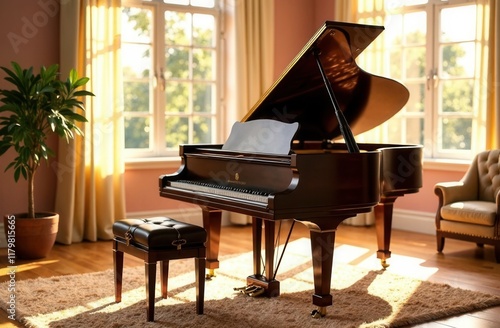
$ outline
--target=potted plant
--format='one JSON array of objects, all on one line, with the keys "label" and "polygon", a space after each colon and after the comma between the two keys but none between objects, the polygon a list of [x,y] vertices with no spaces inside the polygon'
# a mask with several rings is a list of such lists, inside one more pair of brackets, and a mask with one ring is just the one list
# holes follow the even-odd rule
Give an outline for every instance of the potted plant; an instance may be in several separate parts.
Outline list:
[{"label": "potted plant", "polygon": [[77,126],[78,122],[86,122],[86,118],[75,110],[85,111],[82,97],[95,95],[91,92],[78,89],[87,83],[89,79],[85,77],[79,78],[75,70],[71,70],[68,77],[65,81],[59,79],[58,65],[54,64],[47,68],[41,66],[39,74],[35,74],[32,67],[23,70],[17,62],[12,62],[12,70],[5,67],[0,67],[8,75],[4,78],[14,86],[12,90],[0,89],[0,156],[12,147],[18,156],[6,166],[6,171],[12,168],[16,182],[22,177],[28,182],[28,195],[27,212],[23,213],[4,216],[4,224],[5,232],[14,229],[14,234],[6,237],[15,237],[15,257],[32,259],[45,257],[54,245],[57,232],[59,216],[55,213],[46,213],[36,212],[34,194],[36,172],[43,160],[47,161],[54,153],[47,144],[47,138],[52,132],[68,140],[74,138],[74,133],[82,135],[81,129]]}]

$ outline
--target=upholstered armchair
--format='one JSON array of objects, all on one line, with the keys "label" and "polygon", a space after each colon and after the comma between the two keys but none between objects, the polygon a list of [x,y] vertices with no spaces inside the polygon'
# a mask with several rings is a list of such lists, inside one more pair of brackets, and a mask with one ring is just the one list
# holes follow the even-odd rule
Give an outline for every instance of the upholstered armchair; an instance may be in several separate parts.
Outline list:
[{"label": "upholstered armchair", "polygon": [[496,262],[500,264],[500,150],[483,151],[476,155],[468,170],[460,182],[444,182],[436,184],[434,190],[439,199],[439,205],[436,215],[436,226],[437,248],[438,252],[443,252],[445,238],[451,238],[474,242],[481,248],[485,244],[494,245]]}]

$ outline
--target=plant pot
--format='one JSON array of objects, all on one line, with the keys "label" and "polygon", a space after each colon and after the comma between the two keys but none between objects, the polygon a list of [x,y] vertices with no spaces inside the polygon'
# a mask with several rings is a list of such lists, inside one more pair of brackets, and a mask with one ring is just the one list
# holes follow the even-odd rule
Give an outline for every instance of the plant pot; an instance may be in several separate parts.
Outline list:
[{"label": "plant pot", "polygon": [[[20,214],[4,215],[4,228],[9,247],[15,251],[15,255],[17,259],[37,259],[46,257],[51,250],[55,242],[58,229],[59,215],[55,213],[36,213],[36,218],[27,218],[25,213]],[[13,248],[9,243],[9,238],[13,243]],[[14,234],[10,231],[14,230]]]}]

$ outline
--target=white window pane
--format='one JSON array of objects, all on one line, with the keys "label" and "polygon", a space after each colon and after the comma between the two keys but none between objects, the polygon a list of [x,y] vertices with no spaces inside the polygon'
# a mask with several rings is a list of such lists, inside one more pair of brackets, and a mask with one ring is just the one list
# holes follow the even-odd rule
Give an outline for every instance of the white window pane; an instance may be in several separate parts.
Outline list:
[{"label": "white window pane", "polygon": [[420,45],[425,44],[426,40],[426,13],[422,11],[416,12],[403,15],[403,32],[405,36],[405,44],[407,45],[416,44]]},{"label": "white window pane", "polygon": [[124,121],[125,129],[125,148],[130,149],[149,149],[150,129],[150,123],[149,118],[137,117],[126,117]]},{"label": "white window pane", "polygon": [[164,3],[171,4],[183,5],[187,5],[189,4],[189,0],[164,0]]},{"label": "white window pane", "polygon": [[215,19],[213,15],[195,14],[193,16],[193,42],[192,42],[194,46],[206,46],[213,47],[215,44]]},{"label": "white window pane", "polygon": [[441,150],[471,150],[472,123],[472,119],[450,118],[444,118],[440,120],[441,124],[442,138]]},{"label": "white window pane", "polygon": [[150,43],[152,34],[151,29],[151,19],[152,14],[150,10],[139,8],[125,7],[122,11],[122,41],[129,42]]},{"label": "white window pane", "polygon": [[440,54],[442,62],[442,71],[441,76],[442,78],[455,77],[473,77],[475,72],[475,42],[465,42],[463,43],[455,43],[441,46],[441,52]]},{"label": "white window pane", "polygon": [[191,0],[191,5],[201,7],[210,8],[214,8],[215,6],[215,0]]},{"label": "white window pane", "polygon": [[166,11],[165,14],[165,40],[166,44],[185,45],[191,45],[192,33],[191,26],[192,28],[191,20],[193,16],[189,13]]},{"label": "white window pane", "polygon": [[458,7],[446,8],[441,11],[441,15],[440,30],[441,28],[440,39],[441,42],[450,42],[474,40],[476,36],[476,5],[469,5]]},{"label": "white window pane", "polygon": [[206,83],[195,83],[193,86],[193,112],[198,113],[212,113],[212,97],[213,89],[212,84]]},{"label": "white window pane", "polygon": [[166,52],[166,66],[165,77],[168,79],[172,78],[183,79],[188,79],[190,76],[190,57],[189,48],[179,47],[169,47]]},{"label": "white window pane", "polygon": [[132,79],[149,78],[151,73],[152,68],[151,49],[150,45],[132,44],[122,44],[122,52],[127,55],[122,56],[122,65],[123,75],[124,79]]},{"label": "white window pane", "polygon": [[166,133],[165,138],[165,147],[169,149],[177,149],[180,144],[185,144],[189,143],[189,122],[187,117],[170,117],[166,119],[165,128]]},{"label": "white window pane", "polygon": [[170,81],[166,85],[165,98],[166,96],[166,113],[185,113],[189,112],[189,103],[190,83]]},{"label": "white window pane", "polygon": [[212,121],[211,118],[205,117],[198,117],[200,116],[193,118],[193,135],[194,133],[193,142],[196,143],[209,143],[211,139],[211,129],[212,131],[211,125]]}]

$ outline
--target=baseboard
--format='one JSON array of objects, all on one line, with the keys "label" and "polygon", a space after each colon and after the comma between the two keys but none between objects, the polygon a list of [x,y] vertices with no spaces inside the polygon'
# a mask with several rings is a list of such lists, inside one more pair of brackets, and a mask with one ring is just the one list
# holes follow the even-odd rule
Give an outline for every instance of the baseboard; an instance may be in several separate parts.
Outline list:
[{"label": "baseboard", "polygon": [[[429,213],[425,212],[394,209],[392,228],[395,229],[435,235],[434,213]],[[127,217],[132,218],[163,216],[169,216],[187,223],[199,225],[202,226],[201,209],[191,208],[182,208],[184,209],[171,210],[134,212],[128,213]],[[223,210],[222,221],[222,226],[230,225],[229,214]]]},{"label": "baseboard", "polygon": [[415,232],[432,235],[435,235],[435,213],[408,210],[394,209],[393,215],[393,219],[392,228],[394,229]]}]

